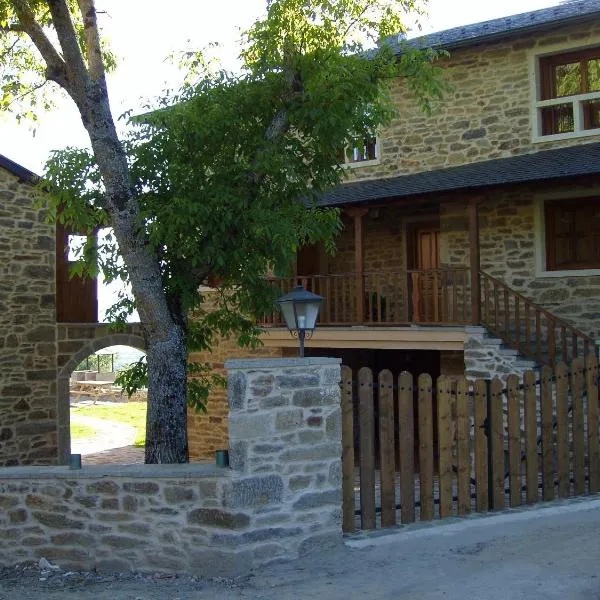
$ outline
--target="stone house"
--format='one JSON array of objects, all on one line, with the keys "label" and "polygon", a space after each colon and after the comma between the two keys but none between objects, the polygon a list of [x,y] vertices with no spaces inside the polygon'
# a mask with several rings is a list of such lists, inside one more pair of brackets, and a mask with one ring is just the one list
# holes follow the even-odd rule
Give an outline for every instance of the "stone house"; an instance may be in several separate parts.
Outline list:
[{"label": "stone house", "polygon": [[[394,83],[393,92],[401,117],[359,148],[347,149],[348,182],[322,199],[322,205],[340,207],[344,224],[336,256],[326,256],[320,247],[305,248],[299,253],[296,272],[281,284],[284,288],[298,282],[325,297],[318,328],[307,344],[307,354],[340,357],[347,366],[451,375],[501,376],[590,351],[600,331],[600,0],[580,0],[550,8],[453,29],[410,41],[414,44],[445,49],[444,72],[453,90],[429,117],[420,112],[402,79]],[[10,289],[3,280],[2,294],[11,294],[10,326],[4,335],[2,369],[12,361],[10,349],[19,346],[18,360],[39,372],[12,376],[1,393],[0,462],[52,461],[52,451],[63,461],[68,453],[67,371],[83,346],[93,352],[104,344],[106,333],[93,314],[75,317],[71,308],[63,310],[65,298],[91,294],[90,289],[60,293],[61,285],[85,285],[63,280],[64,254],[54,262],[55,247],[64,248],[65,232],[57,232],[58,244],[51,243],[55,233],[30,207],[31,174],[5,160],[0,163],[0,199],[3,213],[0,225],[9,228],[15,244],[2,244],[4,270],[13,278]],[[205,414],[190,413],[189,428],[191,459],[212,458],[214,450],[228,446],[226,390],[215,390]],[[276,315],[265,322],[264,347],[251,353],[226,340],[209,355],[196,354],[192,358],[222,370],[225,359],[258,355],[276,358],[296,355],[296,343]],[[17,450],[16,432],[35,417],[48,428],[35,452]],[[47,304],[23,311],[19,296],[26,293]],[[140,336],[116,343],[142,346]],[[41,279],[18,277],[29,268]],[[21,220],[31,227],[29,236],[22,236]],[[38,236],[48,248],[36,248]]]},{"label": "stone house", "polygon": [[[416,46],[445,49],[450,55],[442,61],[445,75],[453,90],[430,116],[423,115],[402,79],[395,82],[392,92],[401,116],[373,139],[345,153],[349,181],[322,199],[322,205],[340,208],[344,225],[335,256],[327,256],[321,247],[304,248],[298,255],[296,274],[278,283],[286,290],[299,283],[325,298],[317,329],[307,345],[307,354],[341,357],[346,366],[437,374],[500,377],[591,351],[600,332],[600,0],[579,0],[544,9],[440,32],[410,41]],[[277,356],[295,355],[297,345],[276,314],[265,322],[264,351]],[[223,397],[210,401],[208,414],[193,417],[192,436],[210,437],[212,415],[225,408]],[[232,348],[225,344],[217,351],[227,357]],[[212,363],[219,369],[222,357]]]},{"label": "stone house", "polygon": [[68,253],[66,249],[69,233],[47,221],[45,211],[36,204],[36,175],[0,154],[0,270],[0,466],[66,463],[70,452],[69,415],[69,376],[82,359],[103,347],[121,343],[143,349],[143,341],[136,326],[118,335],[97,322],[97,282],[68,278]]}]

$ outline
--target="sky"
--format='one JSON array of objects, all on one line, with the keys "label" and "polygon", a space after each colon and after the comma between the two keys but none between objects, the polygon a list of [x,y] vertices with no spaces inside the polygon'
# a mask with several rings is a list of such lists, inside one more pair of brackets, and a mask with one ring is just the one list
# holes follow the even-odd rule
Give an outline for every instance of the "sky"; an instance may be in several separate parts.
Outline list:
[{"label": "sky", "polygon": [[[166,58],[173,53],[190,48],[201,49],[214,42],[219,44],[217,51],[225,67],[235,68],[240,30],[247,29],[256,18],[264,15],[266,0],[169,0],[167,11],[164,0],[97,0],[100,23],[119,61],[118,69],[107,78],[113,113],[116,117],[128,110],[138,111],[147,101],[157,97],[166,88],[176,88],[180,82],[180,74]],[[64,98],[53,111],[41,115],[34,134],[31,124],[25,123],[17,125],[9,115],[0,115],[0,153],[36,173],[42,173],[44,163],[51,150],[72,146],[88,146],[88,141],[78,114],[70,100]],[[428,16],[421,19],[421,33],[416,29],[409,33],[409,37],[547,7],[558,4],[560,0],[504,0],[497,2],[490,0],[429,0]],[[101,318],[115,292],[101,285],[99,292],[100,314]]]}]

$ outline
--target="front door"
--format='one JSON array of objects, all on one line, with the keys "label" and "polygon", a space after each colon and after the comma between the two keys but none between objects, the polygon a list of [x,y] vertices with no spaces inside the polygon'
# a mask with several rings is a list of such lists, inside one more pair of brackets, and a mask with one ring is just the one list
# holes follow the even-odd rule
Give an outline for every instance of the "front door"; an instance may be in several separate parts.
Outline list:
[{"label": "front door", "polygon": [[440,269],[439,246],[440,231],[438,223],[422,223],[414,226],[409,237],[410,244],[409,249],[409,287],[412,291],[411,303],[412,307],[412,320],[417,322],[430,323],[440,322],[442,318],[440,311],[441,306],[440,297]]}]

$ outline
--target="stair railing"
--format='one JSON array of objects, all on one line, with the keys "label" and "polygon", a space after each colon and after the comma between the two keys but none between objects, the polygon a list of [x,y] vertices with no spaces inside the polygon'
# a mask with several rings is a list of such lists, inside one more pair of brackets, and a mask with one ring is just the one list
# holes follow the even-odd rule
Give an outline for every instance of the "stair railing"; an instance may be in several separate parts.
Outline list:
[{"label": "stair railing", "polygon": [[567,362],[579,357],[585,357],[590,352],[597,352],[595,340],[566,321],[540,306],[499,280],[481,271],[480,278],[482,291],[481,300],[481,324],[502,340],[508,346],[516,350],[525,357],[533,359],[540,364],[553,364],[559,361]]}]

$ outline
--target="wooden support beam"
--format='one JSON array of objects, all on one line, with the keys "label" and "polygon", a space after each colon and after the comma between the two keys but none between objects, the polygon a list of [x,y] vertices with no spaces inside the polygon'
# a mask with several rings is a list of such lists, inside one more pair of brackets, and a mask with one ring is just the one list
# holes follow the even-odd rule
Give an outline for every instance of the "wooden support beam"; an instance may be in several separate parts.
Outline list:
[{"label": "wooden support beam", "polygon": [[364,218],[368,212],[368,208],[349,208],[345,210],[354,220],[355,261],[355,276],[356,278],[355,289],[356,323],[362,323],[365,318],[365,292],[364,269]]},{"label": "wooden support beam", "polygon": [[475,326],[480,324],[481,299],[480,278],[480,241],[479,224],[478,205],[481,199],[477,197],[469,200],[468,214],[469,226],[470,269],[471,281],[471,312],[472,322]]}]

